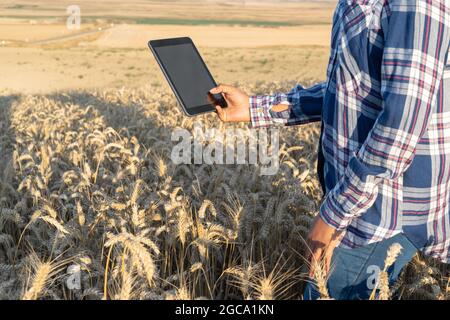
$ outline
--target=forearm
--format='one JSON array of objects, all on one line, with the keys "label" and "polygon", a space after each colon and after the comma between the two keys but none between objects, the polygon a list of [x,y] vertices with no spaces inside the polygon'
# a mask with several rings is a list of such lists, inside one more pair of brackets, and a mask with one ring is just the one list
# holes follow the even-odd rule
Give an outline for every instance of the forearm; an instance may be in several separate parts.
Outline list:
[{"label": "forearm", "polygon": [[325,83],[320,83],[305,90],[300,84],[288,93],[279,93],[272,95],[250,96],[250,108],[251,122],[254,127],[265,127],[276,124],[282,124],[288,126],[308,123],[321,120]]}]

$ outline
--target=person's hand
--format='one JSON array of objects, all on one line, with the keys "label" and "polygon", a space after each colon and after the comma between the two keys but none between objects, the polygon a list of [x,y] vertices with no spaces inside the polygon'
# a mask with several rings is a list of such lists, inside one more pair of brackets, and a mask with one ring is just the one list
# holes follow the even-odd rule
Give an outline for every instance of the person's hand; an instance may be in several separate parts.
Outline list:
[{"label": "person's hand", "polygon": [[222,94],[227,102],[227,108],[223,108],[219,105],[215,105],[216,110],[219,117],[223,122],[250,122],[250,108],[249,97],[246,93],[239,89],[228,85],[220,85],[210,90],[210,93],[214,95],[217,94]]},{"label": "person's hand", "polygon": [[339,242],[339,238],[340,234],[337,230],[325,223],[321,217],[317,216],[309,233],[307,243],[310,251],[309,252],[308,260],[310,265],[309,276],[313,278],[317,268],[322,267],[326,275],[330,271],[331,260],[334,250]]}]

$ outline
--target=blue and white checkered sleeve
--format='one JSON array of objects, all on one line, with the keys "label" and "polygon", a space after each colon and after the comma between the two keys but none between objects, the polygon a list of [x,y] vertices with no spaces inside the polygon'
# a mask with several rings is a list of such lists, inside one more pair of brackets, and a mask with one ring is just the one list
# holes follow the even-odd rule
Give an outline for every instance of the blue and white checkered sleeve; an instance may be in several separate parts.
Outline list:
[{"label": "blue and white checkered sleeve", "polygon": [[[250,96],[250,108],[251,122],[253,127],[267,127],[276,124],[281,124],[289,126],[303,124],[316,121],[320,121],[321,117],[323,103],[323,99],[325,91],[325,81],[306,89],[298,85],[288,93],[277,93],[273,95]],[[288,106],[287,110],[279,112],[271,110],[273,106],[284,104]]]}]

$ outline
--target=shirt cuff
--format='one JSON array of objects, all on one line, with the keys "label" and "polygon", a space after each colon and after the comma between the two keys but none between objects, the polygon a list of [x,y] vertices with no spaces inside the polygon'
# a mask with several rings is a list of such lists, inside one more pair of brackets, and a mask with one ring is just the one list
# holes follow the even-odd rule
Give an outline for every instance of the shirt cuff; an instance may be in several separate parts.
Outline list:
[{"label": "shirt cuff", "polygon": [[267,127],[273,124],[272,118],[270,113],[270,109],[273,105],[273,96],[249,96],[250,110],[250,115],[252,126],[253,128]]},{"label": "shirt cuff", "polygon": [[363,215],[374,203],[378,194],[378,184],[380,180],[374,177],[366,175],[360,167],[358,159],[355,155],[351,159],[342,177],[332,190],[326,195],[325,199],[320,208],[320,214],[324,221],[333,227],[339,230],[344,230],[349,226],[354,218]]},{"label": "shirt cuff", "polygon": [[290,108],[285,111],[277,112],[270,110],[275,105],[280,104],[284,104],[290,107],[290,104],[285,94],[274,94],[276,95],[254,96],[249,96],[250,108],[250,114],[252,126],[256,128],[262,127],[266,127],[270,126],[274,124],[286,124],[286,123],[290,116]]},{"label": "shirt cuff", "polygon": [[333,201],[331,197],[327,196],[325,199],[320,208],[319,214],[323,221],[330,226],[339,231],[345,230],[351,223],[352,219],[351,215],[346,214],[340,210],[338,204]]}]

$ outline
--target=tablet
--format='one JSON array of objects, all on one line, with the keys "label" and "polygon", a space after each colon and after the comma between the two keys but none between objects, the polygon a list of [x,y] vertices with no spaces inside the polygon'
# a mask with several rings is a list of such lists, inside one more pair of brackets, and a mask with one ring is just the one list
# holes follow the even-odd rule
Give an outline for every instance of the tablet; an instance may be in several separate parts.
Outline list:
[{"label": "tablet", "polygon": [[226,103],[222,95],[212,95],[208,92],[217,85],[192,40],[187,37],[170,39],[154,40],[149,42],[149,46],[183,110],[187,116],[195,116],[204,113],[215,111],[214,103],[226,108]]}]

